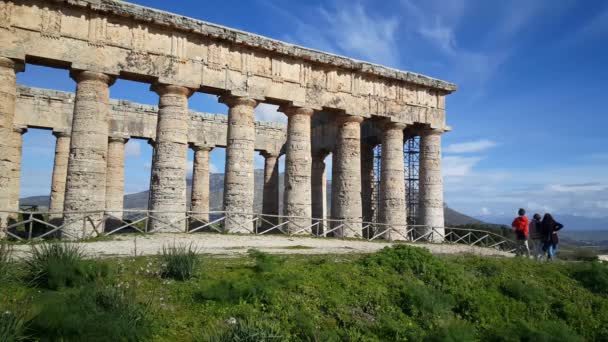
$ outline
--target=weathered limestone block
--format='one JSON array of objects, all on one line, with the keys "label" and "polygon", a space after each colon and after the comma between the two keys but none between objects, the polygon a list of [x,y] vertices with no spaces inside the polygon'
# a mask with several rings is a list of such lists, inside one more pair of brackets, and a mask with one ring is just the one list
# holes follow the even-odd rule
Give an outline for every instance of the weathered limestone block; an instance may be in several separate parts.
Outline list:
[{"label": "weathered limestone block", "polygon": [[327,214],[327,208],[326,169],[325,160],[327,153],[315,153],[312,158],[311,187],[312,214],[313,220],[317,225],[313,227],[312,233],[315,235],[322,235],[325,228],[325,221]]},{"label": "weathered limestone block", "polygon": [[420,224],[428,227],[423,233],[428,233],[432,227],[436,230],[432,235],[432,240],[438,242],[443,241],[445,221],[444,223],[443,198],[443,186],[441,164],[441,135],[444,131],[427,129],[420,132],[420,171],[419,175],[420,216]]},{"label": "weathered limestone block", "polygon": [[[61,234],[66,238],[71,239],[84,238],[97,235],[102,230],[101,223],[105,206],[105,197],[109,118],[109,86],[115,81],[112,77],[105,74],[87,71],[74,71],[71,75],[77,83],[75,98],[67,176],[64,210],[64,220],[65,226]],[[84,216],[88,216],[89,220],[83,220]]]},{"label": "weathered limestone block", "polygon": [[[362,206],[363,208],[362,213],[363,217],[362,218],[364,222],[373,222],[375,209],[373,201],[373,197],[375,189],[374,176],[374,145],[361,141],[361,180]],[[371,231],[364,231],[364,233],[367,237]]]},{"label": "weathered limestone block", "polygon": [[63,217],[64,202],[68,164],[70,148],[70,133],[65,131],[59,131],[57,132],[53,132],[56,138],[55,153],[52,178],[50,201],[49,211],[51,212],[50,216],[51,220],[55,223]]},{"label": "weathered limestone block", "polygon": [[153,217],[150,221],[150,229],[157,232],[178,231],[185,231],[187,203],[186,186],[188,139],[188,98],[193,93],[190,89],[180,86],[157,84],[151,87],[159,96],[159,107],[157,128],[155,144],[155,151],[153,156],[150,191],[150,207]]},{"label": "weathered limestone block", "polygon": [[[272,215],[279,216],[279,165],[278,160],[279,156],[278,152],[266,152],[261,153],[265,160],[264,169],[264,181],[263,196],[262,213],[268,215]],[[264,217],[264,219],[275,225],[278,223],[278,217]],[[268,224],[265,225],[267,228]]]},{"label": "weathered limestone block", "polygon": [[284,204],[284,214],[290,217],[290,223],[287,224],[287,229],[289,233],[306,234],[310,234],[311,216],[311,168],[312,164],[311,151],[311,117],[314,111],[310,108],[291,107],[283,109],[288,118],[288,127],[286,149]]},{"label": "weathered limestone block", "polygon": [[214,148],[204,145],[193,145],[194,154],[191,199],[191,208],[192,216],[203,222],[209,222],[209,209],[210,165],[210,151]]},{"label": "weathered limestone block", "polygon": [[362,227],[361,223],[362,217],[361,188],[360,129],[360,125],[363,119],[356,116],[343,115],[336,119],[338,131],[333,161],[332,178],[332,203],[331,207],[332,215],[332,219],[344,220],[344,227],[337,230],[334,235],[342,237],[354,237],[362,235]]},{"label": "weathered limestone block", "polygon": [[[19,179],[20,170],[21,156],[21,134],[14,130],[15,107],[16,101],[16,73],[23,70],[23,64],[7,58],[0,57],[0,210],[9,211],[18,211]],[[0,238],[3,238],[5,234],[5,227],[9,225],[11,221],[16,219],[16,213],[0,212]]]},{"label": "weathered limestone block", "polygon": [[254,118],[254,110],[257,105],[256,101],[250,98],[233,96],[224,96],[219,99],[229,107],[227,140],[224,189],[224,198],[223,209],[228,213],[224,228],[227,232],[236,233],[249,233],[253,231],[253,227],[249,213],[253,213],[254,183],[254,143],[255,139]]},{"label": "weathered limestone block", "polygon": [[108,140],[107,167],[106,186],[106,210],[107,214],[112,216],[112,218],[119,219],[123,219],[124,197],[124,174],[125,148],[128,138],[119,136],[111,136]]},{"label": "weathered limestone block", "polygon": [[391,240],[407,240],[407,217],[405,201],[406,200],[405,187],[404,158],[404,132],[405,125],[393,123],[386,123],[383,130],[382,137],[381,175],[380,179],[379,208],[379,221],[387,225],[388,230],[384,235],[385,238]]}]

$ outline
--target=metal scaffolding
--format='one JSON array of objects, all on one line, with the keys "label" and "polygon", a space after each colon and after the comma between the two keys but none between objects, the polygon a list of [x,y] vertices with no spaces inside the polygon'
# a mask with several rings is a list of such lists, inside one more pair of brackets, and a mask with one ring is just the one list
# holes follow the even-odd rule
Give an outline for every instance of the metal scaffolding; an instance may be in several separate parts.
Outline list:
[{"label": "metal scaffolding", "polygon": [[420,136],[413,136],[406,141],[404,145],[405,181],[406,189],[406,206],[408,222],[410,224],[416,224],[419,212],[419,178]]},{"label": "metal scaffolding", "polygon": [[374,147],[374,173],[373,186],[372,199],[373,221],[378,222],[379,205],[380,193],[380,185],[381,167],[381,163],[382,147],[380,143]]}]

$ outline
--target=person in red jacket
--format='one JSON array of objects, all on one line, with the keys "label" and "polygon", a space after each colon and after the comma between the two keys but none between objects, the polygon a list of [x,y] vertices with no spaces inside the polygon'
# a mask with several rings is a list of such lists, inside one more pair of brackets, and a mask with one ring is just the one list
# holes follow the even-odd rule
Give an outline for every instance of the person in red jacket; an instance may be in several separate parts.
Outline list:
[{"label": "person in red jacket", "polygon": [[528,257],[530,256],[530,252],[528,244],[529,230],[529,221],[526,216],[526,211],[521,207],[518,212],[518,217],[513,221],[512,226],[514,228],[518,243],[518,247],[516,251],[516,255],[520,256],[524,254]]}]

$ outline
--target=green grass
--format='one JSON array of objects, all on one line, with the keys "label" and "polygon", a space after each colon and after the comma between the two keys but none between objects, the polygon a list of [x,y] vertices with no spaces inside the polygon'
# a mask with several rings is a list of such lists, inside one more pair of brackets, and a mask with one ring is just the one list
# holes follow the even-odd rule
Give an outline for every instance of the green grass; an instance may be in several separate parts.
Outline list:
[{"label": "green grass", "polygon": [[162,253],[160,257],[162,264],[160,273],[163,278],[170,278],[182,281],[190,279],[194,276],[196,266],[198,261],[198,257],[194,248],[190,245],[174,245],[170,246],[163,246]]},{"label": "green grass", "polygon": [[88,341],[339,341],[591,341],[608,340],[608,265],[588,262],[539,263],[524,259],[483,258],[472,256],[435,257],[423,249],[402,245],[369,255],[307,255],[279,256],[253,251],[241,258],[217,258],[197,256],[192,271],[192,277],[177,281],[172,277],[163,277],[164,261],[163,256],[123,258],[91,262],[109,265],[108,276],[52,290],[42,287],[32,288],[22,264],[11,264],[18,279],[0,287],[0,313],[19,306],[24,311],[20,315],[22,324],[15,334],[43,340]]}]

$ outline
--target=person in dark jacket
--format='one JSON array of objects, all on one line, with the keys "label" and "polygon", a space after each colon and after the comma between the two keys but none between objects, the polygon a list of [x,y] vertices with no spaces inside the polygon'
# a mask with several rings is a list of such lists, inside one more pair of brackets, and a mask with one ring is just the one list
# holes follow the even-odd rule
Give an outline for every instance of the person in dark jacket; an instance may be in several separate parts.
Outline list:
[{"label": "person in dark jacket", "polygon": [[547,251],[548,256],[548,260],[554,260],[557,251],[559,240],[557,232],[564,227],[561,223],[555,221],[551,214],[546,213],[543,218],[541,225],[541,231],[543,235],[544,243],[543,249]]}]

